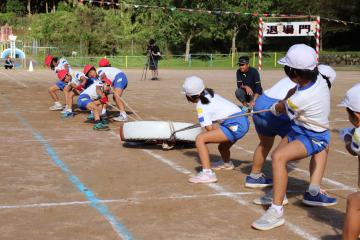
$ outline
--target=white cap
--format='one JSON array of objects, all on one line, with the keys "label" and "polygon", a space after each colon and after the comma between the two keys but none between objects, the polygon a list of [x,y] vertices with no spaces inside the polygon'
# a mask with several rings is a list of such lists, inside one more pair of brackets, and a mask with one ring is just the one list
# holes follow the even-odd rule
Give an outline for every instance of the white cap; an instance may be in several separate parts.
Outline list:
[{"label": "white cap", "polygon": [[336,77],[336,73],[334,69],[331,67],[327,65],[321,64],[319,65],[318,66],[318,70],[320,73],[322,75],[327,77],[332,84],[334,82]]},{"label": "white cap", "polygon": [[312,70],[317,66],[317,55],[314,49],[311,47],[304,44],[296,44],[292,46],[291,46],[287,52],[285,57],[279,60],[278,63],[281,65],[286,65],[292,68],[303,70],[305,69]]},{"label": "white cap", "polygon": [[338,106],[346,107],[356,112],[360,112],[360,84],[357,84],[354,86],[346,92],[346,95],[344,100]]},{"label": "white cap", "polygon": [[183,93],[189,96],[198,95],[203,91],[204,91],[205,87],[204,83],[202,79],[196,76],[190,76],[185,79],[183,86]]}]

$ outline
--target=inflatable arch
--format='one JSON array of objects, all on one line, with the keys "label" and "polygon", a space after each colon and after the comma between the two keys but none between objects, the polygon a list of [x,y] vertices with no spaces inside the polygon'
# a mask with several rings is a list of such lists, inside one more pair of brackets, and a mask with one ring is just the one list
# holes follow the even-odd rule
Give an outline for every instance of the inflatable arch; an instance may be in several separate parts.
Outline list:
[{"label": "inflatable arch", "polygon": [[[21,50],[17,48],[16,47],[15,52],[16,58],[25,59],[25,53]],[[1,58],[5,58],[9,55],[11,55],[11,49],[9,48],[7,49],[5,49],[1,54]]]}]

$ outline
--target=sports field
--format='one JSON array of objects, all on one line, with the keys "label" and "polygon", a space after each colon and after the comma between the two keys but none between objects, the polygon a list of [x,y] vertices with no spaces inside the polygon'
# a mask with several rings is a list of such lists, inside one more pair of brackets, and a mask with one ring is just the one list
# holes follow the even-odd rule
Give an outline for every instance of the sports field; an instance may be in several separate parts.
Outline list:
[{"label": "sports field", "polygon": [[[245,189],[244,184],[245,177],[250,171],[253,152],[258,142],[253,124],[247,135],[232,148],[232,159],[236,165],[235,171],[218,171],[219,183],[195,185],[187,182],[188,176],[195,173],[199,166],[196,149],[180,147],[170,151],[164,151],[158,146],[123,146],[118,137],[120,123],[110,123],[111,131],[97,132],[92,130],[92,125],[84,122],[87,114],[81,112],[71,119],[61,119],[59,112],[52,112],[47,109],[52,103],[46,89],[57,80],[55,74],[49,70],[27,71],[0,71],[0,76],[0,141],[1,190],[0,199],[0,239],[18,240],[29,239],[74,239],[78,240],[103,239],[303,239],[340,239],[346,205],[346,196],[357,190],[358,160],[347,153],[340,138],[332,133],[328,163],[322,186],[330,195],[336,197],[339,203],[329,208],[313,208],[302,205],[301,200],[309,179],[308,168],[309,160],[303,160],[289,166],[288,204],[285,208],[286,225],[266,232],[254,230],[249,226],[264,212],[263,208],[252,203],[253,199],[262,195],[265,190]],[[207,86],[235,103],[235,74],[233,70],[160,70],[160,81],[140,81],[142,70],[126,70],[129,81],[129,86],[123,98],[145,120],[167,120],[193,122],[197,121],[195,106],[187,101],[181,93],[182,82],[186,76],[195,74],[203,78]],[[331,127],[350,127],[345,109],[336,106],[342,99],[347,89],[360,81],[360,71],[337,71],[337,78],[332,90]],[[261,72],[263,88],[267,89],[285,75],[281,70]],[[220,159],[216,146],[211,146],[211,155],[213,162]],[[266,173],[271,175],[271,162],[267,160]]]}]

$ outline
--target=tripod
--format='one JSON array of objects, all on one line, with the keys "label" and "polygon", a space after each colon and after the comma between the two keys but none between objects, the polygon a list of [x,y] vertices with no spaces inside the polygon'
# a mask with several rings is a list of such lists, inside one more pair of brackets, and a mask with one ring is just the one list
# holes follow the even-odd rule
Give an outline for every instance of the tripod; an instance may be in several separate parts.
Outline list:
[{"label": "tripod", "polygon": [[151,53],[148,49],[147,54],[145,61],[143,70],[142,75],[140,81],[144,80],[144,81],[146,80],[147,72],[147,71],[149,67],[150,61],[150,57]]}]

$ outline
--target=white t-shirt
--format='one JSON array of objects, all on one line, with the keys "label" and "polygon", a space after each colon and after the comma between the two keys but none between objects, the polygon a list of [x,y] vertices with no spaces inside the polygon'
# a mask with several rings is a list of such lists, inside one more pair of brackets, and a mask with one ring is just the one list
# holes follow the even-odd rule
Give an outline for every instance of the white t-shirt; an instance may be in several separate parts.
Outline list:
[{"label": "white t-shirt", "polygon": [[102,67],[97,69],[97,72],[100,78],[102,79],[103,74],[105,73],[106,77],[113,82],[117,74],[121,73],[123,72],[119,69],[114,67]]},{"label": "white t-shirt", "polygon": [[55,72],[56,72],[60,70],[64,70],[65,68],[66,63],[68,65],[68,69],[69,73],[72,73],[72,70],[70,65],[66,59],[64,58],[60,58],[58,61],[58,65],[54,68]]},{"label": "white t-shirt", "polygon": [[81,94],[81,95],[85,94],[89,95],[92,100],[96,100],[100,98],[101,96],[98,95],[96,91],[97,86],[103,86],[103,83],[99,81],[95,81],[94,83],[84,90]]},{"label": "white t-shirt", "polygon": [[283,100],[286,96],[289,90],[295,87],[296,85],[290,78],[286,77],[279,81],[274,85],[270,88],[264,91],[264,94],[269,97],[275,99]]},{"label": "white t-shirt", "polygon": [[83,72],[75,71],[74,70],[71,74],[72,78],[71,83],[76,84],[74,85],[79,86],[81,82],[81,77],[85,77],[87,80],[87,78]]},{"label": "white t-shirt", "polygon": [[210,102],[207,104],[202,104],[200,100],[197,104],[197,108],[198,118],[201,125],[201,127],[203,127],[211,125],[214,121],[225,118],[231,115],[241,112],[241,109],[236,105],[217,94],[214,94],[214,96],[212,99],[210,94],[207,94],[204,96],[208,98]]},{"label": "white t-shirt", "polygon": [[[295,117],[300,115],[308,119],[316,122],[328,127],[329,126],[329,122],[328,118],[330,113],[330,92],[326,80],[319,74],[317,79],[315,83],[309,87],[302,89],[298,86],[296,91],[286,102],[286,107],[287,113],[290,119],[294,119]],[[317,132],[322,132],[327,129],[307,123],[300,122],[295,120],[296,124],[310,130]]]}]

